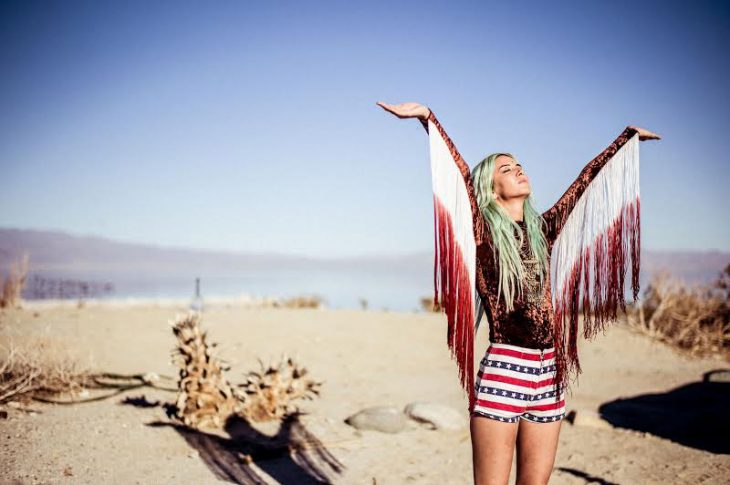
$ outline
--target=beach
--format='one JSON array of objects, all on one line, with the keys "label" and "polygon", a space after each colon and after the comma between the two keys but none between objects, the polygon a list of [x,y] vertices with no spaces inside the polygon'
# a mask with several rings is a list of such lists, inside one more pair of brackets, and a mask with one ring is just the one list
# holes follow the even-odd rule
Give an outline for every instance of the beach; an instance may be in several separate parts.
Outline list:
[{"label": "beach", "polygon": [[[231,383],[243,382],[245,372],[259,369],[258,359],[275,363],[284,355],[291,356],[322,384],[320,397],[298,403],[303,413],[301,423],[332,457],[322,467],[334,483],[391,484],[409,483],[464,484],[473,482],[466,396],[458,384],[456,365],[446,347],[446,317],[437,313],[269,308],[219,301],[206,306],[201,324],[211,342],[219,343],[216,353],[231,365],[226,375]],[[728,431],[728,418],[722,413],[712,416],[723,403],[704,398],[718,392],[727,397],[727,385],[702,383],[705,373],[729,368],[721,359],[689,357],[617,324],[591,341],[579,341],[582,372],[566,402],[575,421],[564,419],[551,484],[603,483],[607,484],[726,483],[730,470],[727,439],[712,434]],[[231,451],[241,437],[228,430],[192,434],[180,428],[166,413],[164,403],[175,403],[176,392],[141,387],[101,401],[68,405],[39,403],[1,407],[8,415],[1,420],[0,479],[1,483],[245,483],[254,474],[263,483],[314,483],[312,476],[288,456],[244,465]],[[152,373],[176,378],[178,370],[170,358],[175,341],[169,322],[187,310],[185,303],[118,305],[90,304],[83,306],[24,303],[24,308],[0,311],[2,344],[42,339],[64,349],[93,371],[125,374]],[[464,415],[462,429],[430,429],[413,421],[406,430],[394,434],[354,428],[343,420],[370,406],[394,406],[400,409],[417,400],[446,405]],[[476,365],[487,347],[486,324],[477,334]],[[261,436],[277,434],[277,423],[253,424]]]}]

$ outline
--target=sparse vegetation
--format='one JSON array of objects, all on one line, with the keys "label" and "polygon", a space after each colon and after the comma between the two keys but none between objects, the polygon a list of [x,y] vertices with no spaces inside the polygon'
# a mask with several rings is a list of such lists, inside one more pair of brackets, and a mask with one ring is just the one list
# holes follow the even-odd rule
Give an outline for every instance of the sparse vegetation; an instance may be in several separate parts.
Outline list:
[{"label": "sparse vegetation", "polygon": [[20,261],[12,264],[8,274],[4,279],[0,278],[2,290],[0,297],[0,308],[19,308],[20,306],[22,291],[25,285],[28,267],[28,255],[26,251],[22,256]]},{"label": "sparse vegetation", "polygon": [[93,385],[93,376],[66,353],[55,347],[50,340],[36,338],[27,342],[18,344],[11,341],[2,348],[2,355],[0,362],[0,404],[11,400],[28,401],[35,398],[49,397],[61,393],[79,394],[85,388]]},{"label": "sparse vegetation", "polygon": [[201,316],[194,311],[173,321],[173,330],[179,342],[175,353],[177,362],[180,367],[180,377],[178,382],[177,417],[191,428],[220,428],[230,416],[235,414],[250,422],[265,421],[279,419],[296,411],[293,401],[300,398],[311,399],[318,394],[321,383],[313,381],[307,374],[307,370],[298,366],[290,359],[283,359],[277,367],[261,365],[261,372],[248,372],[246,382],[234,388],[228,381],[224,373],[230,368],[213,353],[214,344],[209,344],[199,325]]},{"label": "sparse vegetation", "polygon": [[680,350],[694,355],[703,356],[719,354],[726,358],[730,358],[730,263],[715,282],[708,285],[697,285],[691,286],[665,272],[655,273],[641,300],[627,309],[627,322],[630,327],[668,344]]},{"label": "sparse vegetation", "polygon": [[427,297],[422,297],[420,300],[420,304],[423,311],[428,312],[434,312],[436,313],[441,311],[441,308],[438,302],[434,303],[434,298],[429,296]]},{"label": "sparse vegetation", "polygon": [[321,308],[324,304],[324,299],[317,295],[303,295],[275,301],[273,304],[274,307],[295,308]]},{"label": "sparse vegetation", "polygon": [[[12,401],[25,405],[32,400],[58,404],[70,404],[103,400],[125,391],[147,387],[168,391],[175,390],[162,384],[162,380],[171,380],[171,378],[153,373],[126,375],[111,373],[93,373],[77,361],[62,344],[41,336],[34,336],[15,343],[7,335],[2,335],[4,343],[0,348],[0,405]],[[88,390],[103,390],[90,396]]]}]

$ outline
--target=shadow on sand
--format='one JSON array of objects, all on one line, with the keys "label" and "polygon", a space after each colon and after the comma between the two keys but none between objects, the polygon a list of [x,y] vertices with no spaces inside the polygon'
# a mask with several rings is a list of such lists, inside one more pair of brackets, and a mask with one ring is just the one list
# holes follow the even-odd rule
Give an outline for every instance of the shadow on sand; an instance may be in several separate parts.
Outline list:
[{"label": "shadow on sand", "polygon": [[[198,451],[200,457],[218,479],[239,484],[263,484],[267,483],[251,465],[252,461],[260,469],[278,482],[304,484],[332,483],[333,474],[341,474],[345,467],[336,457],[331,454],[321,441],[304,427],[300,420],[301,413],[292,413],[284,417],[276,434],[270,435],[260,432],[244,419],[235,415],[230,416],[223,427],[226,436],[198,430],[173,422],[160,421],[147,424],[153,427],[172,427],[183,437],[190,446]],[[158,401],[151,402],[143,396],[124,399],[123,404],[144,408],[163,406],[170,417],[174,414],[174,407]]]},{"label": "shadow on sand", "polygon": [[720,454],[730,454],[730,442],[727,438],[730,432],[730,420],[728,414],[730,407],[730,381],[715,382],[721,380],[711,378],[716,374],[724,374],[728,372],[726,369],[706,372],[702,380],[685,385],[664,393],[642,395],[626,399],[621,399],[605,403],[598,408],[602,417],[615,426],[649,433],[694,448]]},{"label": "shadow on sand", "polygon": [[586,483],[604,485],[620,485],[617,483],[608,481],[599,477],[595,476],[574,468],[566,467],[557,467],[556,469],[560,471],[582,479],[586,481]]}]

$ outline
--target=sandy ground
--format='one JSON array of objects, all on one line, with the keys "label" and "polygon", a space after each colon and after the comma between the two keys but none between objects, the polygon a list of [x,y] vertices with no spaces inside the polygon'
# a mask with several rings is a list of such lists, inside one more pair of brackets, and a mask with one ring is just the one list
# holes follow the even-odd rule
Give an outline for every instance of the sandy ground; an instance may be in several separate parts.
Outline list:
[{"label": "sandy ground", "polygon": [[[444,316],[432,314],[255,308],[220,303],[206,309],[203,321],[212,341],[220,342],[219,354],[231,363],[230,382],[242,382],[242,373],[258,368],[257,358],[275,360],[285,353],[293,356],[323,383],[320,399],[302,402],[305,426],[343,467],[341,473],[329,472],[334,483],[391,484],[411,483],[464,484],[472,482],[471,449],[468,427],[456,431],[430,430],[416,426],[397,434],[354,430],[343,419],[365,407],[379,405],[404,406],[411,401],[426,400],[448,405],[462,412],[467,423],[467,398],[458,386],[456,368],[446,349]],[[703,373],[729,367],[721,360],[688,358],[617,325],[591,342],[581,342],[582,375],[567,403],[568,409],[587,414],[601,410],[615,426],[604,428],[564,421],[551,484],[600,484],[730,483],[730,458],[727,384],[703,384]],[[211,483],[244,481],[245,469],[228,451],[235,442],[229,433],[188,435],[172,426],[160,403],[174,402],[175,393],[145,388],[127,392],[103,401],[72,405],[30,404],[35,414],[5,406],[8,418],[0,420],[0,481],[4,483]],[[146,305],[101,305],[82,308],[45,306],[0,312],[1,341],[42,336],[68,348],[76,357],[98,371],[125,373],[153,372],[176,376],[169,354],[175,342],[168,322],[185,307]],[[312,483],[312,477],[288,457],[260,463],[253,470],[267,483]],[[480,329],[478,355],[486,348],[486,334]],[[271,428],[260,428],[261,433],[274,433]]]}]

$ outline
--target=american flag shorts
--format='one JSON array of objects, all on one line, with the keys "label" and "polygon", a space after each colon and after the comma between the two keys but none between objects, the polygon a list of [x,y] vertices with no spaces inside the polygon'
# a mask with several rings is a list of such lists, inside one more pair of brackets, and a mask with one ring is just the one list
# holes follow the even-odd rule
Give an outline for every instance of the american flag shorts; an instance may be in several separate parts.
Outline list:
[{"label": "american flag shorts", "polygon": [[517,422],[519,418],[535,422],[550,422],[562,419],[565,415],[565,397],[562,389],[557,398],[554,382],[556,372],[555,351],[553,347],[545,349],[534,349],[499,343],[491,343],[481,361],[475,384],[476,402],[472,413],[505,422]]}]

